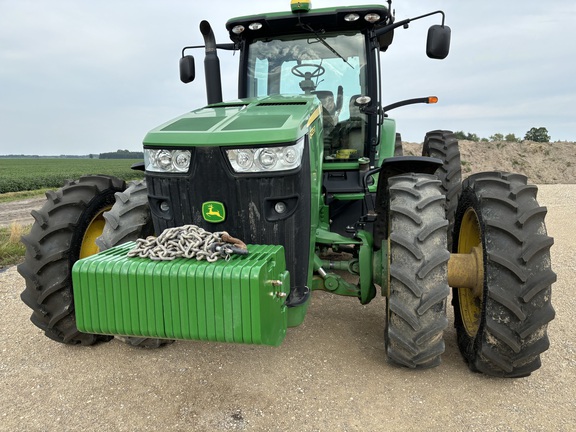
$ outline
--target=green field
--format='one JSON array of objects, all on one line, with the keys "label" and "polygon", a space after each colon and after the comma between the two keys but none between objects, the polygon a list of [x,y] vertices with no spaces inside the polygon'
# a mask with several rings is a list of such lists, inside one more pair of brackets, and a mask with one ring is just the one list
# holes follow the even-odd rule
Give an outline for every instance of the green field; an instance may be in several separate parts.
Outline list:
[{"label": "green field", "polygon": [[119,159],[7,159],[0,158],[0,194],[29,190],[34,190],[46,188],[60,188],[66,180],[79,178],[83,175],[94,174],[106,174],[115,176],[125,180],[143,178],[143,172],[131,170],[129,166],[143,160]]}]

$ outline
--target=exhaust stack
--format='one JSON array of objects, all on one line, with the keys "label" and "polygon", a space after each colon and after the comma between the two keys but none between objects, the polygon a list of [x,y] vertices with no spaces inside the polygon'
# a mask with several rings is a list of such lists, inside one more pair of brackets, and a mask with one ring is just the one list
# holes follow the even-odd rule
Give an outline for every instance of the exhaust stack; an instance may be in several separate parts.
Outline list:
[{"label": "exhaust stack", "polygon": [[200,24],[200,30],[204,38],[205,46],[205,53],[206,53],[204,62],[206,82],[207,99],[208,105],[222,102],[222,90],[220,64],[217,54],[217,50],[214,33],[208,21],[203,20]]}]

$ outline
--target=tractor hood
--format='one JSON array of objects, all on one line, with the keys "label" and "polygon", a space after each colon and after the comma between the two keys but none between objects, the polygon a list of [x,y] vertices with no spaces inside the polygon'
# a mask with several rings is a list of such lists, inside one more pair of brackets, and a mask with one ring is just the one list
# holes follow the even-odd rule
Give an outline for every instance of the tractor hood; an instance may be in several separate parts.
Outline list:
[{"label": "tractor hood", "polygon": [[294,142],[307,133],[310,125],[321,113],[321,102],[314,96],[298,96],[277,96],[237,100],[210,105],[179,117],[154,129],[147,134],[144,140],[144,147],[167,146],[202,146],[251,145]]}]

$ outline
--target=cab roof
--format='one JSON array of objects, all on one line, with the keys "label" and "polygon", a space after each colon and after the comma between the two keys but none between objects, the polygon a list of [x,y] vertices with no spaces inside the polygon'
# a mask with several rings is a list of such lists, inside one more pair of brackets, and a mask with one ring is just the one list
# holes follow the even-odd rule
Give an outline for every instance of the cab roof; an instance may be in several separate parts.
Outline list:
[{"label": "cab roof", "polygon": [[[312,9],[307,12],[293,12],[289,11],[237,17],[229,20],[226,25],[232,41],[237,42],[259,38],[305,33],[310,31],[303,28],[303,24],[317,31],[321,30],[326,32],[339,31],[359,31],[372,28],[377,28],[391,23],[393,19],[388,7],[384,5],[361,5],[353,6]],[[378,14],[380,19],[372,24],[363,18],[369,14]],[[352,22],[344,19],[351,14],[357,14],[359,18]],[[258,23],[262,26],[257,30],[251,30],[250,25],[254,23]],[[241,26],[245,29],[238,34],[232,30]]]}]

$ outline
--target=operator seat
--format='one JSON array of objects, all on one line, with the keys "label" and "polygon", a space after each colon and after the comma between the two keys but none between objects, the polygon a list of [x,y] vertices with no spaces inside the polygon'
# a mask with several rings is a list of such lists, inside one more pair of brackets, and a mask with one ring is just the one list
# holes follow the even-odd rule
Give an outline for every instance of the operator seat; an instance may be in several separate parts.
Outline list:
[{"label": "operator seat", "polygon": [[361,113],[360,108],[355,103],[356,99],[362,95],[355,95],[350,98],[349,107],[350,118],[343,123],[344,126],[341,132],[342,148],[357,150],[358,157],[362,156],[364,152],[364,141],[366,125],[366,118],[365,114]]},{"label": "operator seat", "polygon": [[316,91],[312,91],[311,93],[317,96],[322,104],[323,110],[323,121],[325,132],[329,132],[334,127],[337,122],[335,111],[336,111],[336,105],[333,92],[326,90],[320,90]]}]

